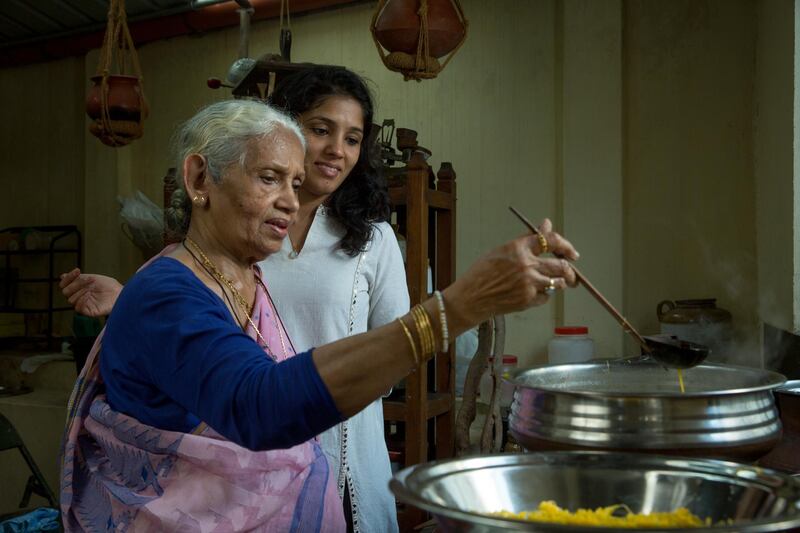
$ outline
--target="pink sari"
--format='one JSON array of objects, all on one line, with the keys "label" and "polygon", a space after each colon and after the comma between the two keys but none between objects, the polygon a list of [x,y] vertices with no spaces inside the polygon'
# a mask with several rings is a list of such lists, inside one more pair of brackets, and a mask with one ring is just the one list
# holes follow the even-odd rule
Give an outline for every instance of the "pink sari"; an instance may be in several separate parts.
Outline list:
[{"label": "pink sari", "polygon": [[[345,530],[343,509],[326,459],[315,439],[285,450],[253,452],[227,440],[202,423],[191,434],[167,431],[143,424],[125,414],[113,411],[105,399],[99,367],[102,338],[101,332],[78,379],[70,401],[63,448],[61,483],[61,509],[66,531],[223,532],[248,531],[279,532],[339,532]],[[284,339],[288,339],[267,294],[258,288],[252,319],[279,360],[295,355],[289,342],[285,358],[279,336],[279,326]],[[255,339],[255,333],[250,326],[246,332]]]}]

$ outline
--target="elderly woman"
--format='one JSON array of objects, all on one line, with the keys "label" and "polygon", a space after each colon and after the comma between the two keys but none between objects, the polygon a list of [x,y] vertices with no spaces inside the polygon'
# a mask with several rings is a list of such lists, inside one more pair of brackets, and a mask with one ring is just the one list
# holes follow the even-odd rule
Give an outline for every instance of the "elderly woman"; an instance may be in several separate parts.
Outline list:
[{"label": "elderly woman", "polygon": [[[365,139],[373,120],[373,102],[366,82],[352,71],[341,67],[312,66],[282,80],[271,96],[272,103],[298,120],[307,141],[305,164],[306,177],[298,193],[299,211],[280,250],[258,264],[271,294],[296,348],[305,350],[388,324],[409,311],[409,297],[402,255],[389,221],[390,205],[388,192],[368,153],[372,147]],[[342,501],[349,530],[359,533],[397,533],[396,502],[388,487],[392,472],[385,440],[382,399],[376,400],[355,415],[318,435],[320,447],[327,457]],[[75,270],[61,277],[64,293],[80,313],[95,316],[109,313],[122,287],[115,279]]]},{"label": "elderly woman", "polygon": [[454,284],[388,325],[295,355],[255,264],[279,249],[298,210],[297,190],[303,182],[305,140],[293,120],[259,102],[226,100],[203,109],[180,129],[176,142],[185,195],[186,239],[141,269],[120,294],[103,334],[88,359],[72,397],[64,453],[61,502],[66,530],[182,530],[341,531],[345,528],[342,508],[328,464],[313,437],[359,411],[404,376],[422,364],[451,338],[494,314],[507,313],[546,302],[548,288],[574,284],[574,273],[565,261],[537,257],[548,249],[574,259],[578,255],[569,243],[545,226],[544,241],[527,235],[484,255]]}]

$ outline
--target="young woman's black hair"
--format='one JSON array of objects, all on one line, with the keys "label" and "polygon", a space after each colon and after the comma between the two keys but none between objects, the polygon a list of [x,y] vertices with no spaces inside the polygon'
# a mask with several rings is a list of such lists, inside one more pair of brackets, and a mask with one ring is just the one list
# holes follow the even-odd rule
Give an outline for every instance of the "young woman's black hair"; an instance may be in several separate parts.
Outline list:
[{"label": "young woman's black hair", "polygon": [[385,182],[376,168],[372,165],[369,151],[374,149],[373,143],[369,142],[373,118],[373,104],[370,92],[362,78],[351,71],[341,67],[314,66],[292,75],[281,81],[270,98],[270,103],[284,110],[295,117],[322,104],[328,96],[346,96],[355,99],[361,106],[364,118],[364,135],[358,160],[349,175],[330,197],[326,204],[332,215],[344,227],[346,232],[340,243],[341,248],[352,257],[364,250],[372,235],[373,223],[390,220],[390,202]]}]

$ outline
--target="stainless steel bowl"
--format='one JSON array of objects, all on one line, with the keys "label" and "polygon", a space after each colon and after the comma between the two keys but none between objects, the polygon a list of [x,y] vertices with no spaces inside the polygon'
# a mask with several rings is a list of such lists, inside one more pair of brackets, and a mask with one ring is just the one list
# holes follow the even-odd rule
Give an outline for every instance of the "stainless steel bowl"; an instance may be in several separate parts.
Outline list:
[{"label": "stainless steel bowl", "polygon": [[567,449],[584,449],[652,452],[742,460],[753,460],[767,453],[780,440],[781,424],[772,391],[786,381],[781,374],[752,368],[707,364],[683,371],[686,392],[682,394],[679,389],[677,373],[649,363],[595,362],[541,367],[517,372],[510,381],[516,386],[509,422],[510,434],[525,448],[532,451]]},{"label": "stainless steel bowl", "polygon": [[[669,512],[683,506],[702,518],[710,518],[713,524],[729,519],[736,520],[731,526],[722,524],[690,530],[709,532],[752,532],[797,531],[800,526],[800,481],[779,472],[724,461],[637,454],[601,452],[549,452],[526,454],[506,454],[440,461],[413,466],[397,473],[389,486],[399,500],[431,512],[443,531],[474,532],[502,531],[575,532],[593,533],[619,531],[613,528],[571,526],[530,522],[492,517],[486,514],[502,510],[517,512],[535,509],[541,501],[552,500],[562,507],[572,510],[625,503],[634,512]],[[661,528],[646,531],[687,531]]]}]

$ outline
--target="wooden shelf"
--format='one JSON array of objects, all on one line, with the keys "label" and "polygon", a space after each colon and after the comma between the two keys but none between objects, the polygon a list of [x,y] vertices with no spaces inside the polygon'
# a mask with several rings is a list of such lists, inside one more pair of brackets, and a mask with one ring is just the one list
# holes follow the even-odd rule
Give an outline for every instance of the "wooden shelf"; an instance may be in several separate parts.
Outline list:
[{"label": "wooden shelf", "polygon": [[[454,400],[452,395],[448,393],[438,393],[434,392],[427,394],[427,398],[425,403],[426,409],[425,419],[429,419],[446,413],[454,407]],[[384,419],[387,421],[405,421],[407,415],[406,402],[395,400],[384,400],[383,405]]]},{"label": "wooden shelf", "polygon": [[[441,210],[453,210],[455,203],[455,199],[451,193],[433,189],[426,189],[425,194],[426,202],[429,208]],[[396,186],[388,188],[391,201],[394,206],[405,206],[407,201],[407,191],[405,186]]]},{"label": "wooden shelf", "polygon": [[[455,280],[455,254],[456,190],[455,175],[449,163],[443,163],[434,186],[432,186],[432,171],[420,152],[415,152],[405,168],[393,174],[393,181],[400,184],[389,187],[389,193],[401,232],[406,239],[406,274],[411,306],[428,299],[428,266],[432,269],[434,288],[443,289]],[[455,350],[452,344],[448,353],[441,353],[407,377],[403,398],[384,399],[384,417],[388,422],[403,422],[403,439],[401,443],[405,467],[430,460],[452,457],[454,449],[455,421],[455,397],[454,390],[455,368]],[[407,505],[398,517],[401,531],[409,531],[426,520],[426,513],[415,507]]]},{"label": "wooden shelf", "polygon": [[428,190],[426,193],[427,201],[429,206],[437,209],[448,210],[452,210],[455,204],[455,200],[453,194],[437,190]]}]

